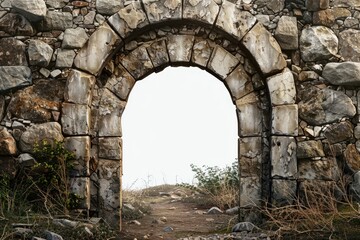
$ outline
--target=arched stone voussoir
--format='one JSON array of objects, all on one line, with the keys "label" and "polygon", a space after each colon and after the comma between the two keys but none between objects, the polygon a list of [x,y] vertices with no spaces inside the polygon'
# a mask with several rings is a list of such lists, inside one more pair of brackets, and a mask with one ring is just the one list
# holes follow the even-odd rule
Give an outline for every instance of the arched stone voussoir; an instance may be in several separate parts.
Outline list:
[{"label": "arched stone voussoir", "polygon": [[263,111],[260,104],[259,98],[256,93],[251,93],[236,101],[237,112],[239,133],[238,133],[240,137],[246,137],[261,136],[263,128],[262,129],[263,124],[262,119]]},{"label": "arched stone voussoir", "polygon": [[115,94],[118,98],[122,100],[127,101],[129,94],[131,91],[135,83],[135,80],[127,70],[120,64],[118,64],[118,65],[115,69],[113,74],[111,75],[106,83],[105,87]]},{"label": "arched stone voussoir", "polygon": [[255,61],[258,65],[262,73],[267,76],[277,73],[283,70],[286,66],[286,62],[282,54],[281,48],[273,36],[266,29],[261,23],[257,23],[244,37],[241,41],[243,45],[250,53],[253,57]]},{"label": "arched stone voussoir", "polygon": [[142,0],[145,10],[147,16],[150,23],[151,24],[162,22],[168,20],[180,20],[182,16],[182,0],[156,0],[158,1],[150,0]]},{"label": "arched stone voussoir", "polygon": [[240,60],[232,54],[223,48],[219,46],[216,46],[211,56],[207,67],[210,72],[212,72],[221,79],[223,80],[233,71],[235,67],[239,64]]},{"label": "arched stone voussoir", "polygon": [[195,37],[191,35],[172,35],[167,37],[167,47],[170,59],[170,63],[174,64],[175,65],[183,63],[188,63],[191,61],[191,57],[194,43]]},{"label": "arched stone voussoir", "polygon": [[191,60],[195,65],[197,65],[202,68],[206,68],[210,59],[212,53],[215,47],[215,44],[207,39],[199,38],[195,38]]},{"label": "arched stone voussoir", "polygon": [[103,67],[107,60],[109,56],[111,56],[114,50],[115,49],[122,44],[122,40],[120,38],[111,28],[107,23],[105,23],[97,29],[90,37],[88,41],[85,46],[81,49],[75,58],[74,61],[75,66],[80,69],[88,72],[92,74],[97,75]]},{"label": "arched stone voussoir", "polygon": [[296,99],[296,89],[294,80],[292,72],[287,68],[285,68],[281,73],[271,76],[266,79],[268,88],[269,90],[271,102],[272,105],[294,104]]},{"label": "arched stone voussoir", "polygon": [[213,0],[183,0],[183,19],[189,20],[193,20],[203,22],[203,23],[213,25],[219,13],[220,8],[218,4]]},{"label": "arched stone voussoir", "polygon": [[252,80],[252,79],[245,70],[243,66],[244,65],[239,64],[234,71],[231,72],[225,80],[225,83],[230,92],[231,96],[233,100],[237,100],[254,91]]}]

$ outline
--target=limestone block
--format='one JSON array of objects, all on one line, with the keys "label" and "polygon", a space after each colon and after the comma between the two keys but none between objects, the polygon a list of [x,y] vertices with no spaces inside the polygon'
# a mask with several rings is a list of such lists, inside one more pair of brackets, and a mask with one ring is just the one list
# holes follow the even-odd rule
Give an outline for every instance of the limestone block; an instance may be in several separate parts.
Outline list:
[{"label": "limestone block", "polygon": [[1,126],[0,131],[0,155],[15,155],[17,152],[17,148],[15,139],[12,136],[7,130],[6,128],[2,128]]},{"label": "limestone block", "polygon": [[39,27],[39,31],[45,31],[60,30],[64,30],[68,28],[72,28],[73,24],[73,17],[71,13],[67,12],[48,11],[44,19],[39,22],[38,27]]},{"label": "limestone block", "polygon": [[96,0],[96,9],[98,13],[106,15],[111,15],[119,11],[123,5],[123,1],[111,0]]},{"label": "limestone block", "polygon": [[266,30],[261,23],[257,23],[246,35],[241,42],[250,53],[258,64],[261,70],[264,75],[269,75],[278,72],[282,70],[286,67],[286,62],[282,54],[281,49],[279,45],[276,41],[274,37],[272,37],[271,33]]},{"label": "limestone block", "polygon": [[114,31],[106,24],[105,24],[100,27],[90,36],[89,40],[85,46],[80,50],[76,57],[74,61],[75,66],[80,69],[87,71],[95,75],[101,70],[107,58],[121,41]]},{"label": "limestone block", "polygon": [[96,80],[94,76],[77,70],[72,70],[68,78],[66,85],[64,94],[65,100],[66,101],[72,103],[81,104],[90,106],[92,98],[92,92],[93,86]]},{"label": "limestone block", "polygon": [[193,48],[192,57],[191,61],[196,64],[203,67],[206,67],[210,58],[212,52],[214,48],[211,43],[207,40],[206,40],[199,38],[195,38],[195,42]]},{"label": "limestone block", "polygon": [[289,180],[273,179],[272,182],[272,198],[271,203],[278,207],[279,207],[291,204],[293,204],[296,199],[297,193],[297,182],[293,180]]},{"label": "limestone block", "polygon": [[167,45],[168,53],[169,51],[170,62],[174,63],[179,62],[190,62],[193,44],[194,44],[194,36],[188,35],[170,35],[168,38]]},{"label": "limestone block", "polygon": [[30,68],[29,68],[25,66],[0,66],[0,94],[7,91],[26,86],[32,84],[32,79],[31,72]]},{"label": "limestone block", "polygon": [[69,103],[63,103],[62,108],[62,112],[61,123],[63,128],[63,132],[68,135],[84,135],[89,133],[90,119],[90,108],[86,105],[75,104]]},{"label": "limestone block", "polygon": [[42,19],[46,16],[47,10],[47,8],[44,0],[13,0],[12,3],[12,7],[18,12],[24,16],[31,21],[38,21]]},{"label": "limestone block", "polygon": [[332,84],[334,85],[355,86],[360,86],[360,63],[356,62],[343,62],[341,63],[330,63],[326,64],[323,70],[323,77]]},{"label": "limestone block", "polygon": [[29,40],[28,50],[29,60],[30,65],[35,65],[43,67],[47,67],[49,64],[51,60],[53,54],[53,50],[51,46],[44,42],[40,40]]},{"label": "limestone block", "polygon": [[273,136],[271,138],[271,162],[272,168],[271,175],[272,177],[293,178],[296,176],[297,172],[296,146],[296,142],[293,137]]},{"label": "limestone block", "polygon": [[[238,110],[237,112],[239,124],[239,136],[261,136],[262,128],[262,111],[258,103],[253,101],[249,102],[244,102],[243,99],[239,99],[236,103],[237,108]],[[245,96],[245,98],[247,97],[251,97],[249,96]]]},{"label": "limestone block", "polygon": [[152,0],[143,0],[144,8],[145,8],[146,14],[150,22],[150,23],[154,23],[161,22],[171,19],[173,20],[177,20],[181,19],[182,13],[182,1],[180,0],[160,0],[156,1]]},{"label": "limestone block", "polygon": [[155,41],[148,47],[146,48],[150,58],[151,58],[152,63],[155,68],[165,66],[169,63],[169,56],[167,50],[166,43],[164,39],[160,39],[162,40]]},{"label": "limestone block", "polygon": [[186,19],[197,20],[208,24],[213,25],[214,21],[215,21],[220,9],[217,3],[213,0],[185,0],[183,3],[184,7],[183,14],[183,18]]},{"label": "limestone block", "polygon": [[[28,66],[28,64],[26,54],[26,43],[25,45],[22,41],[15,39],[17,38],[3,38],[1,39],[0,40],[0,66]],[[31,63],[31,58],[30,61]]]},{"label": "limestone block", "polygon": [[339,54],[347,61],[349,61],[360,62],[360,30],[351,29],[347,29],[339,33]]},{"label": "limestone block", "polygon": [[[122,141],[120,137],[102,137],[104,138],[99,138],[99,145],[98,154],[99,158],[102,158],[114,160],[121,160],[122,158]],[[104,176],[100,178],[105,178],[105,176]],[[110,177],[107,175],[106,175],[106,176]]]},{"label": "limestone block", "polygon": [[135,83],[135,80],[127,71],[122,65],[118,65],[115,69],[115,71],[113,75],[109,77],[109,78],[105,86],[108,89],[113,92],[116,96],[122,100],[126,101],[129,95],[129,94]]},{"label": "limestone block", "polygon": [[226,85],[230,92],[233,99],[236,100],[254,91],[252,83],[251,78],[244,69],[245,68],[241,65],[237,65],[239,66],[232,72],[231,72],[225,80]]},{"label": "limestone block", "polygon": [[123,39],[129,36],[131,32],[132,32],[141,28],[149,24],[149,21],[147,20],[146,13],[142,10],[141,3],[138,1],[131,1],[131,3],[125,7],[120,9],[120,11],[111,16],[108,20],[109,23]]},{"label": "limestone block", "polygon": [[297,136],[298,134],[298,106],[297,104],[294,104],[290,105],[284,105],[273,107],[272,112],[272,134],[279,135]]},{"label": "limestone block", "polygon": [[262,150],[262,144],[261,137],[245,137],[239,139],[239,156],[240,176],[243,177],[252,177],[261,176]]},{"label": "limestone block", "polygon": [[261,185],[259,177],[243,177],[245,178],[240,178],[240,207],[243,208],[260,206],[261,202]]},{"label": "limestone block", "polygon": [[64,37],[62,43],[62,48],[67,49],[71,49],[82,48],[85,44],[89,38],[86,32],[85,33],[85,29],[78,27],[79,28],[71,29],[66,29],[64,33]]},{"label": "limestone block", "polygon": [[300,159],[306,158],[323,157],[325,156],[325,154],[323,150],[323,146],[321,142],[321,141],[310,140],[308,141],[298,142],[297,149],[297,158]]},{"label": "limestone block", "polygon": [[275,31],[275,35],[274,35],[279,44],[282,49],[287,50],[294,50],[298,49],[298,34],[297,21],[296,17],[282,16],[279,21],[277,27]]},{"label": "limestone block", "polygon": [[4,31],[9,34],[13,36],[19,35],[26,36],[32,36],[36,33],[30,22],[23,16],[19,14],[9,13],[6,14],[6,15],[1,18],[0,19],[0,31]]},{"label": "limestone block", "polygon": [[295,104],[296,94],[296,90],[293,75],[291,71],[287,68],[282,72],[283,73],[277,74],[267,78],[267,85],[269,90],[271,102],[272,105]]},{"label": "limestone block", "polygon": [[229,75],[227,74],[231,73],[239,62],[239,60],[233,55],[220,46],[217,46],[214,50],[212,54],[208,64],[208,68],[212,71],[218,76],[222,79],[224,79]]},{"label": "limestone block", "polygon": [[343,121],[345,122],[336,123],[327,127],[324,132],[324,136],[326,137],[330,144],[332,144],[336,143],[353,139],[353,130],[354,128],[352,124],[348,121]]},{"label": "limestone block", "polygon": [[98,128],[98,132],[99,136],[107,136],[118,137],[122,136],[121,125],[121,116],[125,108],[126,102],[122,101],[110,91],[107,89],[105,89],[102,96],[99,106],[98,119],[99,117]]},{"label": "limestone block", "polygon": [[329,0],[306,0],[306,4],[305,4],[308,11],[318,11],[320,10],[329,8]]},{"label": "limestone block", "polygon": [[90,207],[90,178],[86,177],[81,177],[79,178],[70,178],[70,184],[69,182],[70,188],[70,192],[74,194],[80,198],[80,206],[77,208],[82,209],[89,209]]},{"label": "limestone block", "polygon": [[328,158],[328,159],[313,161],[314,160],[305,159],[299,160],[298,163],[299,179],[303,179],[312,180],[316,179],[319,180],[338,180],[339,176],[338,167],[336,163],[336,159],[334,158]]},{"label": "limestone block", "polygon": [[89,136],[80,136],[78,137],[66,137],[64,140],[64,146],[67,150],[72,152],[75,153],[76,160],[73,164],[70,175],[73,177],[89,176],[90,173],[89,168],[90,155],[91,141]]},{"label": "limestone block", "polygon": [[71,68],[73,64],[74,59],[76,54],[75,51],[66,49],[58,49],[57,54],[56,64],[55,66],[59,68]]},{"label": "limestone block", "polygon": [[220,12],[215,25],[229,34],[237,40],[241,40],[250,29],[254,26],[256,22],[256,18],[246,11],[241,11],[236,5],[236,4],[229,1],[224,0],[221,6]]},{"label": "limestone block", "polygon": [[147,52],[145,47],[139,47],[126,56],[122,57],[120,60],[120,62],[131,75],[137,80],[138,80],[144,77],[150,73],[153,69],[154,68],[150,58]]},{"label": "limestone block", "polygon": [[103,207],[107,210],[117,210],[120,206],[120,188],[121,190],[120,181],[120,161],[115,161],[103,159],[99,159],[99,163],[98,167],[99,173],[99,194],[100,200],[104,205]]}]

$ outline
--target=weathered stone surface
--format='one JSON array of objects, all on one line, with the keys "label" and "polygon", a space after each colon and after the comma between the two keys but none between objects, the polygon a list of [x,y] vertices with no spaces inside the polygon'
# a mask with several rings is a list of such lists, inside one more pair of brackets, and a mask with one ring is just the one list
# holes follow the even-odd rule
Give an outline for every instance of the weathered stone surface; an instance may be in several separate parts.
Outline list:
[{"label": "weathered stone surface", "polygon": [[353,144],[349,144],[344,152],[344,157],[346,169],[347,170],[351,171],[353,173],[360,171],[360,154],[355,145]]},{"label": "weathered stone surface", "polygon": [[211,43],[210,41],[204,40],[200,38],[195,38],[192,55],[192,62],[203,67],[206,67],[210,58],[212,52],[214,48]]},{"label": "weathered stone surface", "polygon": [[300,160],[298,164],[299,178],[302,179],[312,180],[316,179],[321,180],[337,180],[339,176],[338,169],[335,158],[331,158],[327,159],[314,161],[312,160]]},{"label": "weathered stone surface", "polygon": [[84,46],[88,39],[89,38],[84,29],[79,27],[75,29],[70,28],[65,30],[62,44],[62,48],[68,49],[72,49],[81,48]]},{"label": "weathered stone surface", "polygon": [[321,125],[334,122],[344,117],[353,117],[356,113],[356,109],[351,100],[347,95],[341,92],[329,89],[319,89],[314,87],[303,89],[301,100],[298,105],[299,107],[299,114],[300,118],[312,125]]},{"label": "weathered stone surface", "polygon": [[267,78],[267,85],[269,90],[271,102],[272,105],[295,104],[296,92],[295,85],[292,72],[287,68],[282,72],[283,73],[277,74]]},{"label": "weathered stone surface", "polygon": [[13,0],[12,2],[12,6],[16,11],[20,13],[24,16],[31,21],[38,21],[42,19],[46,16],[47,10],[46,4],[45,4],[44,0]]},{"label": "weathered stone surface", "polygon": [[318,11],[322,9],[325,9],[329,8],[329,0],[306,0],[306,7],[308,11]]},{"label": "weathered stone surface", "polygon": [[59,123],[55,122],[46,122],[48,123],[37,124],[39,125],[34,125],[27,129],[21,136],[19,144],[21,151],[24,152],[33,153],[35,143],[39,143],[39,144],[44,140],[48,141],[46,142],[52,144],[54,143],[54,141],[62,142],[64,138],[63,137],[61,130],[61,126]]},{"label": "weathered stone surface", "polygon": [[75,51],[66,49],[58,49],[56,63],[56,67],[61,68],[67,68],[72,67],[74,60],[76,54]]},{"label": "weathered stone surface", "polygon": [[216,22],[216,26],[230,34],[238,40],[241,40],[250,29],[254,26],[256,22],[256,18],[246,11],[241,11],[238,7],[237,9],[236,4],[229,1],[224,1],[221,6],[220,12]]},{"label": "weathered stone surface", "polygon": [[259,177],[243,177],[245,178],[240,178],[240,207],[249,207],[260,206],[261,200],[261,185]]},{"label": "weathered stone surface", "polygon": [[272,112],[272,126],[271,130],[272,134],[278,135],[297,136],[298,134],[298,105],[294,104],[290,104],[292,105],[285,105],[277,106],[273,107]]},{"label": "weathered stone surface", "polygon": [[360,7],[360,2],[357,0],[334,0],[332,4],[336,7]]},{"label": "weathered stone surface", "polygon": [[67,12],[48,11],[46,17],[45,15],[45,19],[39,22],[38,26],[40,31],[59,30],[64,30],[68,28],[72,28],[73,24],[73,18],[71,13]]},{"label": "weathered stone surface", "polygon": [[323,147],[321,141],[310,140],[308,141],[298,142],[297,153],[297,158],[300,159],[305,158],[324,157],[325,155],[323,149]]},{"label": "weathered stone surface", "polygon": [[119,65],[118,66],[115,70],[114,74],[109,78],[105,86],[108,89],[112,92],[119,98],[122,100],[126,101],[128,97],[131,90],[135,83],[135,79],[131,76],[123,66]]},{"label": "weathered stone surface", "polygon": [[332,144],[344,141],[349,140],[353,138],[353,127],[351,123],[347,121],[345,121],[343,122],[337,123],[330,126],[326,128],[324,132],[324,136],[328,139],[329,143]]},{"label": "weathered stone surface", "polygon": [[244,69],[243,65],[239,64],[238,67],[227,76],[225,80],[227,86],[230,91],[231,95],[234,100],[236,100],[254,91],[252,83],[251,78]]},{"label": "weathered stone surface", "polygon": [[183,3],[184,7],[183,14],[183,18],[187,19],[198,20],[212,25],[214,22],[219,12],[219,7],[217,3],[213,0],[185,0]]},{"label": "weathered stone surface", "polygon": [[4,96],[0,95],[0,123],[3,118],[5,113],[5,109],[6,105],[5,98]]},{"label": "weathered stone surface", "polygon": [[43,79],[35,81],[33,85],[15,93],[10,102],[8,108],[8,112],[11,117],[15,117],[29,120],[32,122],[38,123],[47,122],[51,120],[53,111],[60,111],[61,107],[61,103],[64,98],[64,91],[65,83],[62,81],[52,81]]},{"label": "weathered stone surface", "polygon": [[360,86],[360,63],[356,62],[343,62],[341,63],[328,63],[323,70],[323,77],[327,80],[332,84],[336,85],[355,86]]},{"label": "weathered stone surface", "polygon": [[252,231],[257,229],[257,228],[253,223],[249,222],[240,222],[238,223],[232,228],[232,232],[241,232],[245,231],[246,232],[252,232]]},{"label": "weathered stone surface", "polygon": [[0,127],[0,155],[15,155],[17,152],[17,148],[15,139],[12,136],[7,130],[8,129]]},{"label": "weathered stone surface", "polygon": [[73,135],[84,135],[89,133],[90,119],[90,108],[86,105],[75,104],[67,103],[63,103],[62,108],[62,112],[61,123],[63,127],[63,130],[64,134],[75,136]]},{"label": "weathered stone surface", "polygon": [[295,139],[292,137],[273,136],[271,139],[271,162],[272,168],[271,173],[272,177],[293,178],[297,175],[297,169],[296,148],[297,148]]},{"label": "weathered stone surface", "polygon": [[351,184],[349,186],[349,191],[353,198],[357,200],[358,201],[360,201],[360,171],[357,171],[353,176],[353,180]]},{"label": "weathered stone surface", "polygon": [[66,5],[65,1],[61,0],[45,0],[47,6],[51,8],[62,8]]},{"label": "weathered stone surface", "polygon": [[27,86],[31,84],[32,82],[31,69],[25,66],[0,66],[0,93],[1,93],[18,88]]},{"label": "weathered stone surface", "polygon": [[312,71],[301,71],[298,76],[298,81],[306,81],[315,80],[319,79],[319,76],[316,72]]},{"label": "weathered stone surface", "polygon": [[[120,181],[120,162],[111,160],[100,159],[98,168],[99,172],[99,196],[104,205],[104,209],[113,211],[118,209],[120,206],[120,188],[121,190]],[[113,219],[115,214],[110,214],[108,213]],[[104,218],[109,220],[109,217]]]},{"label": "weathered stone surface", "polygon": [[90,178],[86,177],[78,177],[76,178],[70,178],[69,185],[69,189],[72,193],[76,194],[76,196],[80,197],[80,200],[78,208],[81,209],[89,209],[90,207]]},{"label": "weathered stone surface", "polygon": [[71,173],[72,177],[77,176],[77,177],[82,176],[87,176],[90,174],[89,167],[90,155],[91,141],[89,136],[81,136],[77,137],[68,137],[64,139],[64,146],[67,150],[72,152],[75,153],[76,160],[73,164],[73,166],[71,170]]},{"label": "weathered stone surface", "polygon": [[122,38],[124,38],[128,37],[130,33],[145,26],[149,24],[149,22],[147,19],[146,14],[142,9],[140,2],[136,1],[132,1],[130,4],[123,8],[118,12],[110,17],[108,20],[109,24],[113,27]]},{"label": "weathered stone surface", "polygon": [[168,37],[167,46],[169,54],[170,60],[170,62],[176,63],[177,62],[190,62],[193,44],[194,44],[194,36],[188,35],[172,35]]},{"label": "weathered stone surface", "polygon": [[68,78],[64,94],[65,100],[66,101],[72,103],[81,104],[90,106],[92,98],[92,92],[93,86],[96,80],[94,76],[77,70],[72,70]]},{"label": "weathered stone surface", "polygon": [[45,233],[47,239],[56,240],[63,240],[62,236],[56,233],[49,231],[46,230]]},{"label": "weathered stone surface", "polygon": [[18,40],[15,38],[3,38],[1,39],[0,40],[0,66],[28,66],[26,55],[26,46],[23,42]]},{"label": "weathered stone surface", "polygon": [[295,17],[283,16],[282,16],[279,21],[277,27],[275,31],[275,35],[274,35],[279,44],[282,49],[287,50],[294,50],[298,48],[298,35],[297,20]]},{"label": "weathered stone surface", "polygon": [[253,177],[260,176],[261,174],[262,151],[262,146],[261,137],[245,137],[239,139],[239,159],[240,173],[241,177]]},{"label": "weathered stone surface", "polygon": [[121,8],[123,4],[122,1],[112,0],[96,0],[96,9],[98,13],[106,15],[111,15],[119,11]]},{"label": "weathered stone surface", "polygon": [[[236,101],[236,105],[238,110],[237,112],[239,125],[239,136],[260,136],[262,131],[262,111],[258,103],[258,101],[257,97],[253,94],[250,94]],[[248,120],[251,119],[251,121]]]},{"label": "weathered stone surface", "polygon": [[31,36],[35,34],[35,31],[30,22],[23,16],[19,14],[9,13],[8,12],[5,16],[0,19],[0,31],[4,31],[9,34],[13,36],[18,35],[27,36]]},{"label": "weathered stone surface", "polygon": [[286,205],[293,204],[297,196],[296,189],[297,191],[297,182],[293,180],[289,180],[273,179],[272,182],[272,198],[271,202],[276,206],[280,207]]},{"label": "weathered stone surface", "polygon": [[164,21],[170,19],[174,20],[179,19],[181,19],[182,13],[182,1],[180,0],[162,0],[158,1],[148,0],[143,0],[144,7],[148,18],[150,22],[150,23],[154,23]]},{"label": "weathered stone surface", "polygon": [[52,57],[53,51],[52,47],[50,46],[46,43],[40,40],[30,40],[29,43],[28,49],[29,61],[30,65],[35,65],[43,67],[47,67],[49,64]]},{"label": "weathered stone surface", "polygon": [[[269,9],[271,11],[275,13],[279,12],[284,9],[285,4],[285,0],[255,0],[256,4],[260,7],[265,7]],[[252,1],[248,1],[249,4]]]},{"label": "weathered stone surface", "polygon": [[229,52],[224,49],[224,48],[217,46],[214,50],[212,54],[208,64],[208,68],[212,71],[218,76],[222,79],[225,79],[233,70],[239,62],[239,60],[233,55]]},{"label": "weathered stone surface", "polygon": [[125,57],[121,58],[120,62],[133,77],[137,80],[138,80],[144,77],[150,73],[153,69],[153,65],[145,47],[140,47],[138,48],[137,48]]},{"label": "weathered stone surface", "polygon": [[81,69],[89,72],[95,75],[101,70],[107,58],[111,53],[114,48],[121,42],[120,38],[115,33],[106,23],[100,27],[92,34],[87,43],[79,52],[75,58],[74,62],[75,66]]},{"label": "weathered stone surface", "polygon": [[121,160],[122,158],[122,141],[120,137],[107,137],[105,138],[99,138],[99,158],[102,158],[114,160]]},{"label": "weathered stone surface", "polygon": [[353,29],[349,29],[343,31],[339,33],[339,54],[347,61],[349,61],[360,62],[360,30]]},{"label": "weathered stone surface", "polygon": [[333,56],[337,55],[338,49],[338,40],[336,36],[332,30],[326,27],[322,26],[315,26],[311,27],[305,27],[302,31],[300,39],[300,49],[302,54],[301,56],[304,61],[311,61],[326,60]]},{"label": "weathered stone surface", "polygon": [[350,11],[348,9],[342,8],[331,8],[333,9],[329,9],[316,12],[313,13],[313,20],[314,24],[319,25],[323,25],[329,27],[333,26],[333,25],[336,21],[338,19],[349,17],[352,15]]},{"label": "weathered stone surface", "polygon": [[162,39],[161,40],[155,41],[148,47],[146,48],[150,58],[151,58],[152,63],[155,68],[162,67],[166,66],[169,62],[169,56],[167,50],[166,41]]},{"label": "weathered stone surface", "polygon": [[125,108],[126,102],[122,101],[115,96],[112,92],[107,89],[105,89],[102,95],[102,98],[99,105],[98,119],[98,133],[100,137],[104,136],[109,137],[122,137],[121,124],[121,116]]},{"label": "weathered stone surface", "polygon": [[245,47],[250,53],[254,58],[258,65],[259,65],[260,69],[264,75],[269,75],[278,72],[282,70],[286,67],[286,62],[282,54],[281,49],[277,42],[267,30],[258,22],[246,35],[243,39],[242,42]]}]

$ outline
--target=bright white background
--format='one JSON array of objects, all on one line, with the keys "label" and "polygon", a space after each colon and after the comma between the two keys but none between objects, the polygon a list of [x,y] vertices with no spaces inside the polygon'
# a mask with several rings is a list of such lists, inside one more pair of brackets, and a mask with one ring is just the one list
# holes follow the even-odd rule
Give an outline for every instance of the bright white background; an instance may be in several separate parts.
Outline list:
[{"label": "bright white background", "polygon": [[158,74],[154,73],[142,80],[137,82],[130,95],[129,100],[122,117],[123,143],[123,187],[128,190],[162,184],[172,184],[184,182],[193,183],[193,174],[190,167],[191,162],[198,166],[206,165],[223,167],[234,162],[237,156],[237,124],[235,108],[224,84],[209,73],[198,68],[184,67],[169,67]]}]

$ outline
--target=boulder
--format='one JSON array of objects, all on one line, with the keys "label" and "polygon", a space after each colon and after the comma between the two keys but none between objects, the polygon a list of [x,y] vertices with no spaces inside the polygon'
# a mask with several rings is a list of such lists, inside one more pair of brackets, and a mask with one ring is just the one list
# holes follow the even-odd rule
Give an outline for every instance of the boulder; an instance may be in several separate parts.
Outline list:
[{"label": "boulder", "polygon": [[295,17],[283,16],[282,16],[279,21],[277,27],[275,31],[275,35],[274,35],[278,42],[281,48],[285,50],[296,50],[298,47],[298,35],[297,20]]},{"label": "boulder", "polygon": [[13,36],[19,35],[22,36],[31,36],[35,34],[35,31],[33,27],[29,21],[23,16],[19,14],[9,13],[8,13],[0,19],[0,31],[3,31]]},{"label": "boulder", "polygon": [[318,11],[322,9],[325,9],[329,8],[329,0],[306,0],[306,7],[308,11]]},{"label": "boulder", "polygon": [[122,1],[112,0],[96,0],[96,8],[98,13],[106,15],[111,15],[119,11],[121,8],[123,4]]},{"label": "boulder", "polygon": [[345,170],[346,170],[353,174],[359,171],[360,171],[360,154],[355,145],[353,144],[349,144],[344,152],[344,158]]},{"label": "boulder", "polygon": [[46,43],[40,40],[30,40],[29,43],[28,49],[29,61],[30,65],[35,65],[43,67],[47,67],[50,63],[53,52],[53,50],[51,46],[50,46]]},{"label": "boulder", "polygon": [[70,28],[72,29],[66,29],[64,33],[64,36],[62,44],[62,48],[68,49],[72,49],[81,48],[84,46],[87,41],[89,37],[88,36],[83,28],[78,28],[74,29]]},{"label": "boulder", "polygon": [[16,11],[20,13],[24,16],[29,20],[34,22],[42,19],[46,16],[47,10],[47,8],[44,0],[13,0],[12,2],[12,6]]},{"label": "boulder", "polygon": [[328,140],[330,144],[338,143],[343,141],[350,140],[353,138],[353,126],[350,122],[346,121],[338,123],[337,123],[330,126],[325,129],[324,134],[324,135]]},{"label": "boulder", "polygon": [[6,128],[0,128],[0,155],[15,155],[17,152],[17,148],[15,139],[12,136],[7,130]]},{"label": "boulder", "polygon": [[18,40],[15,38],[3,38],[1,39],[0,40],[0,66],[28,66],[26,54],[26,46],[22,41]]},{"label": "boulder", "polygon": [[356,62],[343,62],[341,63],[328,63],[323,70],[323,77],[327,80],[332,84],[335,85],[356,86],[360,86],[360,63]]},{"label": "boulder", "polygon": [[308,141],[298,142],[297,154],[297,158],[301,159],[302,158],[324,157],[325,155],[323,149],[323,147],[321,141],[309,140],[311,141]]},{"label": "boulder", "polygon": [[7,91],[19,88],[30,85],[32,83],[32,79],[31,72],[30,68],[25,66],[0,66],[0,94]]},{"label": "boulder", "polygon": [[72,28],[73,24],[73,17],[71,13],[67,12],[48,11],[47,15],[46,16],[43,20],[39,22],[38,27],[40,31],[41,31],[64,30],[70,28]]},{"label": "boulder", "polygon": [[343,8],[331,8],[333,9],[321,10],[323,11],[314,12],[313,17],[313,23],[317,25],[323,25],[328,27],[332,27],[338,19],[343,19],[347,17],[351,17],[352,14],[351,14],[350,10]]},{"label": "boulder", "polygon": [[68,68],[72,67],[74,59],[76,54],[74,50],[63,49],[59,49],[57,53],[56,67],[61,68]]},{"label": "boulder", "polygon": [[349,29],[339,33],[339,54],[347,61],[349,61],[360,62],[360,30],[350,29]]}]

